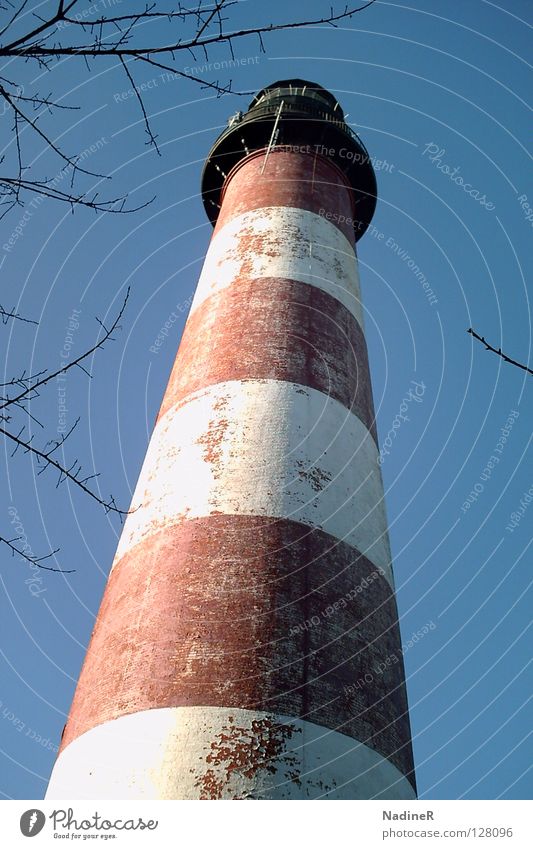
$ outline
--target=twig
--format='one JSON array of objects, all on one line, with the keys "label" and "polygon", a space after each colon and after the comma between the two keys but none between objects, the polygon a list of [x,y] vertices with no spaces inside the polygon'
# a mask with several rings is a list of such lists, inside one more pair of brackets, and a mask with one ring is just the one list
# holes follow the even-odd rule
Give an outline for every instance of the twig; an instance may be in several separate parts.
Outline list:
[{"label": "twig", "polygon": [[103,347],[108,340],[112,341],[112,335],[115,330],[120,328],[120,322],[126,308],[130,293],[130,287],[128,287],[120,310],[109,329],[105,328],[97,317],[96,319],[105,332],[103,338],[97,341],[92,347],[76,358],[61,368],[42,377],[41,375],[48,371],[46,369],[40,372],[36,381],[32,383],[30,377],[17,379],[17,383],[26,385],[24,390],[17,395],[10,398],[4,399],[0,406],[0,411],[30,396],[34,399],[36,391],[60,375],[81,364],[88,357],[97,350]]},{"label": "twig", "polygon": [[501,348],[495,348],[486,341],[484,337],[479,335],[471,327],[466,331],[479,341],[485,345],[485,349],[495,353],[505,361],[533,375],[533,370],[526,365],[519,362],[509,357],[504,353],[502,352]]},{"label": "twig", "polygon": [[3,543],[9,547],[12,552],[12,556],[17,554],[34,566],[49,571],[70,574],[77,570],[66,570],[42,565],[42,561],[47,559],[53,556],[59,552],[59,549],[55,549],[48,554],[39,557],[28,554],[14,545],[21,537],[17,537],[10,540],[0,535],[0,543]]}]

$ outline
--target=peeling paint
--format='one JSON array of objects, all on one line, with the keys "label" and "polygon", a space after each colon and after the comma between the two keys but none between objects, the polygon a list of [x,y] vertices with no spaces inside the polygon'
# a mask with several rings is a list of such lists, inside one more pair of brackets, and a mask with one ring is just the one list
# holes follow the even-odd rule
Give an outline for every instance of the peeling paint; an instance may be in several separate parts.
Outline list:
[{"label": "peeling paint", "polygon": [[[210,420],[206,431],[196,440],[196,444],[203,446],[203,451],[202,455],[205,462],[211,464],[213,468],[213,477],[216,479],[220,474],[219,468],[223,458],[223,450],[229,423],[223,412],[228,406],[229,397],[219,397],[213,407],[213,411],[218,414],[217,418]],[[170,452],[166,455],[171,459],[172,455]]]},{"label": "peeling paint", "polygon": [[[411,784],[393,764],[368,747],[337,731],[330,731],[310,722],[268,712],[199,706],[158,709],[138,712],[98,726],[79,737],[61,753],[53,771],[46,798],[51,799],[261,799],[415,799],[415,793]],[[264,729],[270,722],[274,726],[273,736]],[[255,739],[258,749],[250,747]],[[239,730],[234,736],[231,727]]]},{"label": "peeling paint", "polygon": [[[322,529],[354,546],[384,570],[392,582],[387,525],[377,446],[365,425],[337,401],[309,387],[305,396],[297,392],[298,386],[289,382],[273,380],[240,380],[216,384],[190,396],[160,419],[151,440],[132,503],[138,509],[127,517],[115,560],[119,559],[133,546],[148,538],[154,527],[172,523],[189,508],[188,518],[212,515],[213,509],[225,513],[289,518]],[[182,446],[178,457],[169,456],[169,448],[178,443]],[[222,411],[219,406],[222,397],[225,405]],[[316,464],[321,472],[311,472]]]},{"label": "peeling paint", "polygon": [[251,156],[242,162],[224,188],[222,205],[215,229],[215,238],[227,223],[244,212],[268,206],[289,207],[300,209],[324,216],[329,213],[329,218],[350,244],[354,244],[354,228],[350,222],[357,217],[352,204],[352,196],[344,175],[330,162],[321,157],[314,157],[311,161],[313,172],[309,173],[310,157],[273,149],[266,160],[263,156]]},{"label": "peeling paint", "polygon": [[303,730],[292,723],[277,723],[272,716],[260,719],[254,719],[248,727],[239,727],[232,724],[225,726],[216,736],[205,759],[206,764],[211,765],[194,785],[200,788],[200,799],[220,799],[234,772],[247,779],[252,780],[262,771],[266,771],[273,775],[280,774],[300,785],[299,757],[287,750],[287,743],[296,734],[301,734]]},{"label": "peeling paint", "polygon": [[311,285],[291,280],[238,278],[231,286],[207,298],[189,318],[159,414],[159,421],[169,409],[200,388],[229,380],[272,379],[289,381],[299,385],[298,391],[303,395],[309,386],[334,398],[356,414],[370,430],[375,441],[377,437],[365,339],[360,326],[351,313],[335,298]]},{"label": "peeling paint", "polygon": [[[355,217],[350,190],[340,170],[318,156],[309,175],[309,157],[273,150],[268,160],[252,155],[232,171],[175,363],[109,577],[46,798],[275,799],[415,798],[412,755],[403,662],[387,665],[386,659],[401,652],[353,231],[352,225],[332,223]],[[351,686],[378,665],[384,671],[363,689]],[[365,591],[352,596],[352,589],[373,573]]]},{"label": "peeling paint", "polygon": [[316,465],[307,469],[302,461],[297,461],[298,473],[301,478],[307,481],[316,492],[322,491],[332,480],[332,475],[328,470],[322,469],[317,466]]},{"label": "peeling paint", "polygon": [[[336,227],[320,215],[305,210],[286,207],[265,207],[250,211],[231,219],[211,241],[191,308],[191,316],[207,298],[226,289],[236,280],[247,277],[252,279],[275,278],[299,281],[325,292],[343,304],[363,328],[359,275],[354,248]],[[256,250],[252,252],[246,249],[253,237],[245,234],[252,231],[257,235]],[[272,231],[276,237],[268,236]]]}]

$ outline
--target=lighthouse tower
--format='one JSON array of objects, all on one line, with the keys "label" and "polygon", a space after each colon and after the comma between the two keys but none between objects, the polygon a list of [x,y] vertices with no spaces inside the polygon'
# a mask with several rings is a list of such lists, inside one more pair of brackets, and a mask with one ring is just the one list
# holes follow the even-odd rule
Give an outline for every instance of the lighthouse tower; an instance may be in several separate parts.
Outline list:
[{"label": "lighthouse tower", "polygon": [[211,149],[203,171],[202,194],[214,230],[176,359],[113,563],[47,793],[47,798],[177,799],[416,799],[407,701],[355,247],[370,222],[376,202],[376,180],[366,148],[347,125],[337,99],[317,84],[291,79],[269,85],[254,98],[246,114],[237,113]]}]

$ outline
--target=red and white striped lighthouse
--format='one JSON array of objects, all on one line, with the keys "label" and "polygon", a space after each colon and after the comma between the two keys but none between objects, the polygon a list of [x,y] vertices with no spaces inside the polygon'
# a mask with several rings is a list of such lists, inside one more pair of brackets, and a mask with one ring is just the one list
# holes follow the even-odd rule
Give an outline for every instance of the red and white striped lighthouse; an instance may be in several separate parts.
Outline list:
[{"label": "red and white striped lighthouse", "polygon": [[236,114],[211,151],[203,173],[203,198],[215,227],[184,333],[116,554],[47,793],[47,798],[246,799],[412,799],[416,797],[405,683],[355,249],[372,216],[376,200],[375,176],[365,147],[351,131],[335,98],[315,83],[294,80],[275,83],[256,95],[245,115]]}]

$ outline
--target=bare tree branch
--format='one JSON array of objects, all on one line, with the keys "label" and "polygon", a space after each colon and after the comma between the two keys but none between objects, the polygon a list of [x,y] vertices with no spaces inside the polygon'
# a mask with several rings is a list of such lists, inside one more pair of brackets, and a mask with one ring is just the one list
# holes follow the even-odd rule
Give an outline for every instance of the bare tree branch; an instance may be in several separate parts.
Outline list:
[{"label": "bare tree branch", "polygon": [[108,329],[97,317],[98,322],[104,332],[94,345],[62,368],[51,371],[44,369],[32,376],[25,376],[24,372],[18,378],[13,378],[3,386],[16,387],[20,390],[11,396],[7,393],[1,400],[0,407],[0,433],[15,446],[11,456],[15,455],[19,449],[34,456],[39,466],[39,476],[50,467],[58,472],[57,486],[68,480],[103,507],[107,512],[113,512],[121,516],[127,515],[128,511],[122,509],[117,506],[112,495],[107,499],[102,498],[88,485],[90,481],[98,477],[99,473],[83,475],[82,466],[76,459],[68,466],[56,459],[55,454],[65,443],[77,426],[79,418],[67,433],[57,439],[49,440],[43,448],[37,448],[33,443],[33,435],[27,434],[25,424],[16,432],[6,426],[12,421],[12,413],[4,411],[12,408],[16,412],[22,412],[37,421],[29,412],[25,405],[39,396],[40,390],[60,375],[76,367],[81,369],[91,378],[89,371],[81,364],[109,341],[113,341],[113,333],[118,330],[127,304],[130,292],[128,287],[122,306]]},{"label": "bare tree branch", "polygon": [[22,537],[17,537],[10,539],[0,536],[0,542],[8,546],[12,553],[12,557],[16,554],[34,566],[49,571],[70,574],[77,570],[66,570],[42,565],[42,562],[58,553],[59,549],[54,550],[45,555],[38,557],[28,553],[14,545]]},{"label": "bare tree branch", "polygon": [[[26,378],[22,377],[17,379],[17,383],[24,386],[23,391],[17,395],[10,398],[2,398],[0,405],[0,413],[4,409],[25,399],[34,399],[38,394],[37,390],[41,388],[61,374],[65,373],[75,367],[81,367],[80,364],[92,354],[103,347],[107,341],[114,341],[112,335],[114,331],[121,328],[120,322],[124,314],[130,293],[130,287],[128,287],[122,304],[119,312],[108,330],[96,316],[97,321],[104,330],[104,336],[99,340],[93,346],[78,357],[67,364],[62,368],[46,374],[47,370],[41,371],[34,382],[31,377]],[[45,377],[41,376],[46,373]]]},{"label": "bare tree branch", "polygon": [[[162,8],[164,0],[148,3],[140,10],[114,15],[101,15],[90,21],[85,13],[89,10],[76,11],[78,0],[59,0],[54,12],[43,18],[33,13],[38,23],[21,33],[20,28],[28,13],[26,0],[22,0],[0,32],[0,56],[12,64],[15,59],[35,63],[43,70],[52,70],[54,62],[65,57],[81,58],[86,62],[104,57],[117,57],[134,91],[150,146],[158,153],[157,135],[152,129],[141,91],[134,81],[130,62],[137,61],[166,70],[220,96],[232,92],[231,83],[203,79],[174,66],[176,55],[183,50],[194,56],[197,49],[207,57],[209,48],[217,44],[225,45],[234,58],[233,42],[257,36],[261,52],[265,51],[263,37],[276,32],[314,26],[336,25],[371,6],[375,0],[335,12],[332,7],[324,16],[283,23],[274,23],[231,30],[227,13],[237,0],[219,0],[204,6],[201,1],[191,8]],[[43,97],[37,92],[26,93],[5,77],[0,77],[0,100],[13,115],[15,144],[16,172],[0,178],[0,219],[16,205],[21,204],[26,191],[72,204],[89,207],[98,212],[127,212],[142,209],[146,203],[132,210],[125,207],[126,197],[103,200],[96,195],[88,197],[86,192],[63,192],[49,185],[52,181],[32,178],[25,166],[21,140],[23,130],[35,135],[67,166],[72,168],[72,176],[82,174],[107,180],[105,175],[97,174],[82,167],[75,157],[66,153],[41,124],[42,116],[57,109],[74,108],[57,102],[49,95]],[[16,25],[17,33],[11,40],[8,35]],[[35,110],[35,116],[30,116],[24,106]]]},{"label": "bare tree branch", "polygon": [[154,197],[134,207],[125,208],[128,196],[120,196],[106,200],[99,200],[99,194],[95,191],[90,197],[87,193],[78,194],[58,189],[52,185],[55,180],[51,178],[47,181],[34,181],[26,180],[21,177],[9,178],[0,176],[0,207],[5,206],[6,208],[0,212],[0,221],[9,212],[14,203],[18,203],[21,191],[26,191],[38,196],[45,197],[69,203],[72,209],[76,206],[82,206],[92,209],[97,212],[108,212],[113,214],[138,212],[153,203]]},{"label": "bare tree branch", "polygon": [[19,447],[26,453],[32,453],[41,465],[38,474],[42,474],[49,467],[55,468],[59,472],[56,488],[67,479],[76,485],[99,504],[105,508],[106,513],[113,512],[123,516],[129,513],[117,507],[112,495],[106,501],[86,485],[88,481],[99,476],[99,472],[81,478],[82,468],[77,459],[67,468],[54,458],[52,454],[63,445],[78,423],[78,419],[69,432],[58,440],[53,440],[48,450],[40,450],[31,444],[33,437],[27,438],[20,438],[25,429],[24,426],[16,435],[0,425],[0,433],[16,444],[11,456],[15,454]]},{"label": "bare tree branch", "polygon": [[[210,46],[216,43],[222,43],[255,35],[271,33],[284,30],[329,24],[333,26],[341,20],[350,19],[355,14],[371,6],[376,0],[371,0],[357,7],[347,8],[336,14],[331,8],[328,16],[285,23],[267,25],[226,32],[221,27],[212,35],[204,35],[205,30],[221,10],[229,5],[225,0],[220,0],[214,6],[208,19],[191,38],[184,40],[179,39],[170,43],[149,46],[123,47],[124,33],[117,41],[106,45],[104,38],[97,38],[93,44],[66,45],[56,44],[50,47],[43,46],[32,40],[46,28],[62,20],[81,28],[95,28],[118,23],[118,18],[101,18],[91,24],[56,15],[46,25],[42,25],[26,35],[7,45],[0,47],[0,56],[23,56],[27,58],[51,57],[77,55],[98,56],[104,55],[131,56],[150,55],[156,53],[174,53],[178,51]],[[131,33],[131,26],[144,18],[146,12],[135,15],[123,16],[122,20],[128,22],[127,35]],[[181,12],[170,11],[161,14],[170,21],[181,17]]]},{"label": "bare tree branch", "polygon": [[20,154],[19,135],[17,125],[19,121],[30,126],[46,143],[65,163],[74,169],[88,175],[102,179],[109,179],[104,175],[84,169],[76,163],[75,158],[67,156],[40,128],[37,124],[37,121],[24,114],[15,101],[2,85],[0,85],[0,96],[5,99],[14,112],[15,120],[16,139],[19,162],[19,171],[23,170],[20,164]]},{"label": "bare tree branch", "polygon": [[[335,26],[374,4],[373,0],[337,11],[332,8],[324,16],[283,23],[272,23],[232,30],[228,13],[239,0],[216,0],[204,5],[202,0],[190,7],[164,5],[170,0],[154,0],[140,9],[88,19],[89,10],[76,0],[59,0],[47,6],[48,13],[32,11],[29,0],[0,0],[0,8],[7,13],[0,29],[0,55],[9,74],[23,62],[36,69],[35,78],[42,78],[42,71],[52,72],[61,59],[69,57],[83,61],[90,72],[94,62],[105,57],[115,59],[134,91],[149,145],[160,155],[156,134],[150,123],[150,113],[143,100],[142,87],[135,83],[133,69],[159,68],[221,96],[232,92],[232,82],[204,79],[176,66],[176,57],[183,51],[194,57],[198,50],[208,59],[210,48],[222,44],[235,61],[234,44],[249,38],[257,38],[260,52],[265,52],[264,40],[270,33],[316,26]],[[0,114],[12,119],[12,140],[0,158],[0,221],[33,194],[32,207],[47,198],[70,204],[72,211],[79,205],[100,212],[122,213],[139,211],[151,203],[151,199],[133,208],[127,205],[127,196],[105,198],[93,187],[82,190],[78,181],[90,178],[99,182],[110,179],[107,175],[83,167],[84,152],[78,155],[66,152],[54,125],[50,130],[50,119],[59,110],[79,109],[29,85],[29,90],[3,74],[0,78]],[[13,447],[12,457],[19,450],[34,457],[41,475],[49,468],[58,472],[57,486],[66,481],[72,483],[108,511],[123,516],[128,512],[118,508],[112,496],[103,499],[90,483],[98,474],[84,474],[77,459],[69,464],[64,459],[63,446],[78,424],[79,418],[66,434],[37,448],[29,426],[45,427],[30,409],[32,403],[55,378],[75,367],[92,377],[86,366],[87,359],[112,339],[114,331],[119,329],[129,294],[129,288],[123,304],[109,329],[101,323],[102,337],[88,350],[58,370],[40,369],[30,376],[24,371],[0,384],[0,433]],[[27,139],[38,141],[58,161],[57,176],[52,178],[36,173],[36,166],[28,162]],[[38,558],[17,543],[20,538],[0,537],[0,543],[35,566],[52,571],[68,571],[40,565],[57,551]],[[32,324],[36,322],[0,305],[0,320]],[[59,184],[69,174],[69,186]]]},{"label": "bare tree branch", "polygon": [[145,129],[149,139],[148,144],[153,145],[158,155],[161,155],[156,139],[151,129],[149,121],[142,98],[138,89],[123,57],[120,54],[119,58],[125,73],[135,93],[141,109],[145,126]]},{"label": "bare tree branch", "polygon": [[24,317],[19,314],[12,311],[5,310],[1,304],[0,307],[0,319],[4,325],[10,319],[18,320],[22,322],[31,324],[38,325],[37,321],[30,319]]},{"label": "bare tree branch", "polygon": [[20,7],[14,12],[12,16],[4,27],[0,31],[0,37],[5,33],[20,15],[24,10],[29,0],[24,0]]},{"label": "bare tree branch", "polygon": [[506,362],[527,372],[528,373],[533,375],[533,370],[527,366],[509,357],[504,353],[502,352],[501,348],[495,348],[486,341],[484,337],[479,335],[471,327],[466,332],[485,345],[485,349],[495,353]]}]

